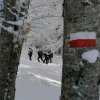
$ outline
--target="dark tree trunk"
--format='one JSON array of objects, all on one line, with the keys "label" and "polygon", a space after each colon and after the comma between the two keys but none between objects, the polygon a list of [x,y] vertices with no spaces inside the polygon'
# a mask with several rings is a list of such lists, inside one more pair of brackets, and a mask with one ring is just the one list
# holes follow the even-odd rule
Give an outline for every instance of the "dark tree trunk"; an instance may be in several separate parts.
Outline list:
[{"label": "dark tree trunk", "polygon": [[[100,32],[100,27],[99,29],[100,20],[99,16],[100,12],[100,0],[64,0],[63,8],[64,24],[64,32],[63,51],[63,64],[62,79],[61,98],[61,100],[99,100],[99,88],[98,84],[99,80],[99,70],[100,68],[99,59],[94,63],[92,64],[85,62],[83,68],[80,68],[83,66],[79,65],[79,64],[82,59],[81,57],[82,53],[88,50],[94,49],[95,48],[99,50],[100,52],[100,38],[99,40]],[[92,32],[96,32],[97,34],[97,43],[96,47],[92,47],[76,48],[70,48],[68,43],[69,39],[69,35],[70,33],[85,32],[83,31]],[[86,1],[91,1],[89,2],[84,2]]]},{"label": "dark tree trunk", "polygon": [[[21,45],[19,41],[14,42],[14,40],[13,42],[14,38],[15,38],[13,33],[10,33],[2,28],[1,30],[0,37],[0,100],[14,100],[15,98],[15,94],[16,88],[15,90],[16,77],[18,69],[19,62],[22,48],[22,43]],[[5,20],[2,24],[4,25],[2,26],[8,27],[10,26],[14,28],[15,30],[15,26],[7,23],[5,21],[16,21],[14,20],[18,18],[14,18],[16,17],[8,10],[11,9],[14,13],[13,6],[14,8],[16,4],[16,0],[4,0],[4,5],[3,16],[4,20]],[[28,3],[27,7],[29,5]]]},{"label": "dark tree trunk", "polygon": [[[17,43],[13,43],[13,37],[14,39],[13,35],[14,37],[13,33],[10,33],[3,29],[2,28],[0,35],[0,73],[1,71],[0,76],[0,100],[14,100],[15,96],[15,82],[18,69],[19,61],[21,52],[21,48],[23,46]],[[4,20],[9,21],[14,21],[14,18],[15,16],[9,12],[9,7],[11,10],[13,6],[14,8],[16,4],[16,0],[4,0],[4,7],[3,16]],[[2,22],[3,26],[10,27],[8,26],[15,27],[11,25],[4,22],[3,23]],[[14,46],[18,46],[17,48]]]}]

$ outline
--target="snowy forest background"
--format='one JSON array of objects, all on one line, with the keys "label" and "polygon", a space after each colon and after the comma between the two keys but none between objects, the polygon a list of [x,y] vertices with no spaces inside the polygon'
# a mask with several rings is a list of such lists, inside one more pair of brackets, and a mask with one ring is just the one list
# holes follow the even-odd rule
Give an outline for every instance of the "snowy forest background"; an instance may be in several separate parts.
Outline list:
[{"label": "snowy forest background", "polygon": [[[26,36],[27,38],[27,42],[25,43],[24,44],[21,57],[21,63],[19,67],[19,69],[17,81],[17,85],[16,98],[15,100],[34,100],[32,99],[39,100],[59,100],[61,93],[60,94],[61,84],[61,80],[62,62],[62,57],[61,55],[63,43],[63,28],[62,9],[62,0],[32,0],[30,4],[29,13],[29,19],[31,19],[31,32]],[[42,63],[38,63],[37,60],[37,52],[36,52],[39,48],[40,49],[44,51],[48,50],[52,50],[53,53],[60,54],[60,56],[55,55],[53,61],[53,63],[51,64],[46,65],[41,62]],[[27,59],[28,59],[27,55],[28,47],[32,47],[33,51],[33,58],[32,62],[28,61]]]},{"label": "snowy forest background", "polygon": [[[27,12],[21,12],[22,16],[23,15],[27,13],[28,14],[23,17],[23,16],[16,21],[17,22],[8,21],[7,24],[10,24],[19,26],[19,27],[23,25],[24,24],[31,23],[31,29],[29,33],[30,34],[24,35],[22,33],[22,36],[18,34],[18,30],[16,33],[12,28],[13,27],[4,27],[1,23],[0,26],[0,27],[7,31],[11,33],[13,32],[15,36],[19,36],[19,39],[20,38],[24,38],[24,42],[21,55],[17,78],[16,85],[16,93],[15,100],[41,100],[59,100],[61,95],[61,85],[62,65],[62,57],[63,37],[63,22],[62,13],[63,15],[62,5],[63,1],[61,0],[30,0],[30,3],[28,13]],[[51,50],[54,54],[53,62],[48,64],[49,65],[43,64],[41,61],[40,64],[37,60],[37,51],[40,50],[46,51]],[[96,53],[96,56],[92,58],[91,53],[89,52],[83,56],[81,57],[84,59],[91,63],[93,63],[91,61],[92,59],[95,63],[97,59],[99,56],[100,58],[99,51],[94,50],[94,56]],[[2,18],[3,2],[4,1],[0,0],[0,23],[5,20]],[[33,52],[32,61],[29,60],[27,53],[28,53],[28,49],[30,46],[33,50]],[[20,3],[20,0],[17,0],[16,4],[17,6],[15,7],[19,9],[21,5],[22,7],[22,2],[24,2],[24,0],[22,0]],[[15,14],[9,9],[8,10],[13,14]],[[78,94],[79,96],[81,92],[77,92]],[[14,41],[16,44],[16,37]],[[87,57],[88,53],[90,58]],[[17,48],[15,44],[15,48]],[[7,96],[3,97],[6,98]],[[73,48],[72,52],[74,50]],[[76,52],[72,53],[73,54]],[[9,76],[8,79],[9,81]],[[26,18],[27,16],[27,20]]]},{"label": "snowy forest background", "polygon": [[38,1],[32,0],[30,6],[29,14],[29,18],[33,21],[30,22],[32,22],[32,26],[31,31],[29,35],[28,41],[33,45],[36,45],[36,47],[42,47],[43,50],[46,50],[51,49],[54,53],[54,51],[58,51],[61,47],[62,49],[63,41],[63,27],[62,10],[62,2],[64,1],[60,0],[41,0],[43,1],[37,0]]}]

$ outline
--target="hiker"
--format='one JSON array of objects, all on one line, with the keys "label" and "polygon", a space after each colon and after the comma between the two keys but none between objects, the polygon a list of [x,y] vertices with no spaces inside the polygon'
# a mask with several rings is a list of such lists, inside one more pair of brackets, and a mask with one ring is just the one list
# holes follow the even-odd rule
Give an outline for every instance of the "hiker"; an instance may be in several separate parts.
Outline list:
[{"label": "hiker", "polygon": [[43,52],[42,51],[38,51],[38,59],[37,59],[39,63],[41,61],[39,60],[40,58],[43,62]]},{"label": "hiker", "polygon": [[50,51],[52,50],[48,51],[49,62],[52,63],[53,53]]},{"label": "hiker", "polygon": [[32,60],[32,56],[33,52],[32,48],[29,48],[28,54],[30,61]]},{"label": "hiker", "polygon": [[44,53],[43,55],[44,57],[44,61],[42,62],[48,64],[49,60],[48,54]]}]

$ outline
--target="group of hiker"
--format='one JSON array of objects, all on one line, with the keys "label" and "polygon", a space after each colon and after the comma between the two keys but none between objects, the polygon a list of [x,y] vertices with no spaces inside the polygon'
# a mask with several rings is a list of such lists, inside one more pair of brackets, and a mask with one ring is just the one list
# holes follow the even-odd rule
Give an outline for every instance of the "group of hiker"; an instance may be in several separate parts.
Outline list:
[{"label": "group of hiker", "polygon": [[[40,60],[44,63],[49,64],[47,63],[52,63],[53,54],[50,49],[48,52],[43,52],[42,50],[38,50],[40,51],[37,51],[38,57],[37,59],[39,63],[40,61]],[[28,55],[30,60],[32,60],[32,56],[33,52],[32,48],[29,48]]]},{"label": "group of hiker", "polygon": [[52,50],[48,51],[47,53],[42,51],[38,51],[38,62],[40,62],[40,58],[42,62],[48,64],[48,63],[52,63],[53,53],[50,51]]}]

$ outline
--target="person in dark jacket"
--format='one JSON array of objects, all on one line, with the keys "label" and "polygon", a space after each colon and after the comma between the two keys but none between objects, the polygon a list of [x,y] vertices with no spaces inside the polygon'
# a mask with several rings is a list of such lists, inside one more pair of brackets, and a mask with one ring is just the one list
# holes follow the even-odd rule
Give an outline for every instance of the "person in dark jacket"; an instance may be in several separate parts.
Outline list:
[{"label": "person in dark jacket", "polygon": [[48,52],[49,62],[52,63],[53,53],[52,54],[51,50]]},{"label": "person in dark jacket", "polygon": [[43,52],[42,51],[38,51],[38,59],[37,59],[39,63],[41,58],[42,62],[43,60]]},{"label": "person in dark jacket", "polygon": [[30,61],[32,60],[32,56],[33,52],[32,48],[29,48],[28,54]]},{"label": "person in dark jacket", "polygon": [[43,62],[47,64],[48,64],[49,60],[49,58],[47,54],[46,53],[42,54],[44,55],[44,61]]}]

